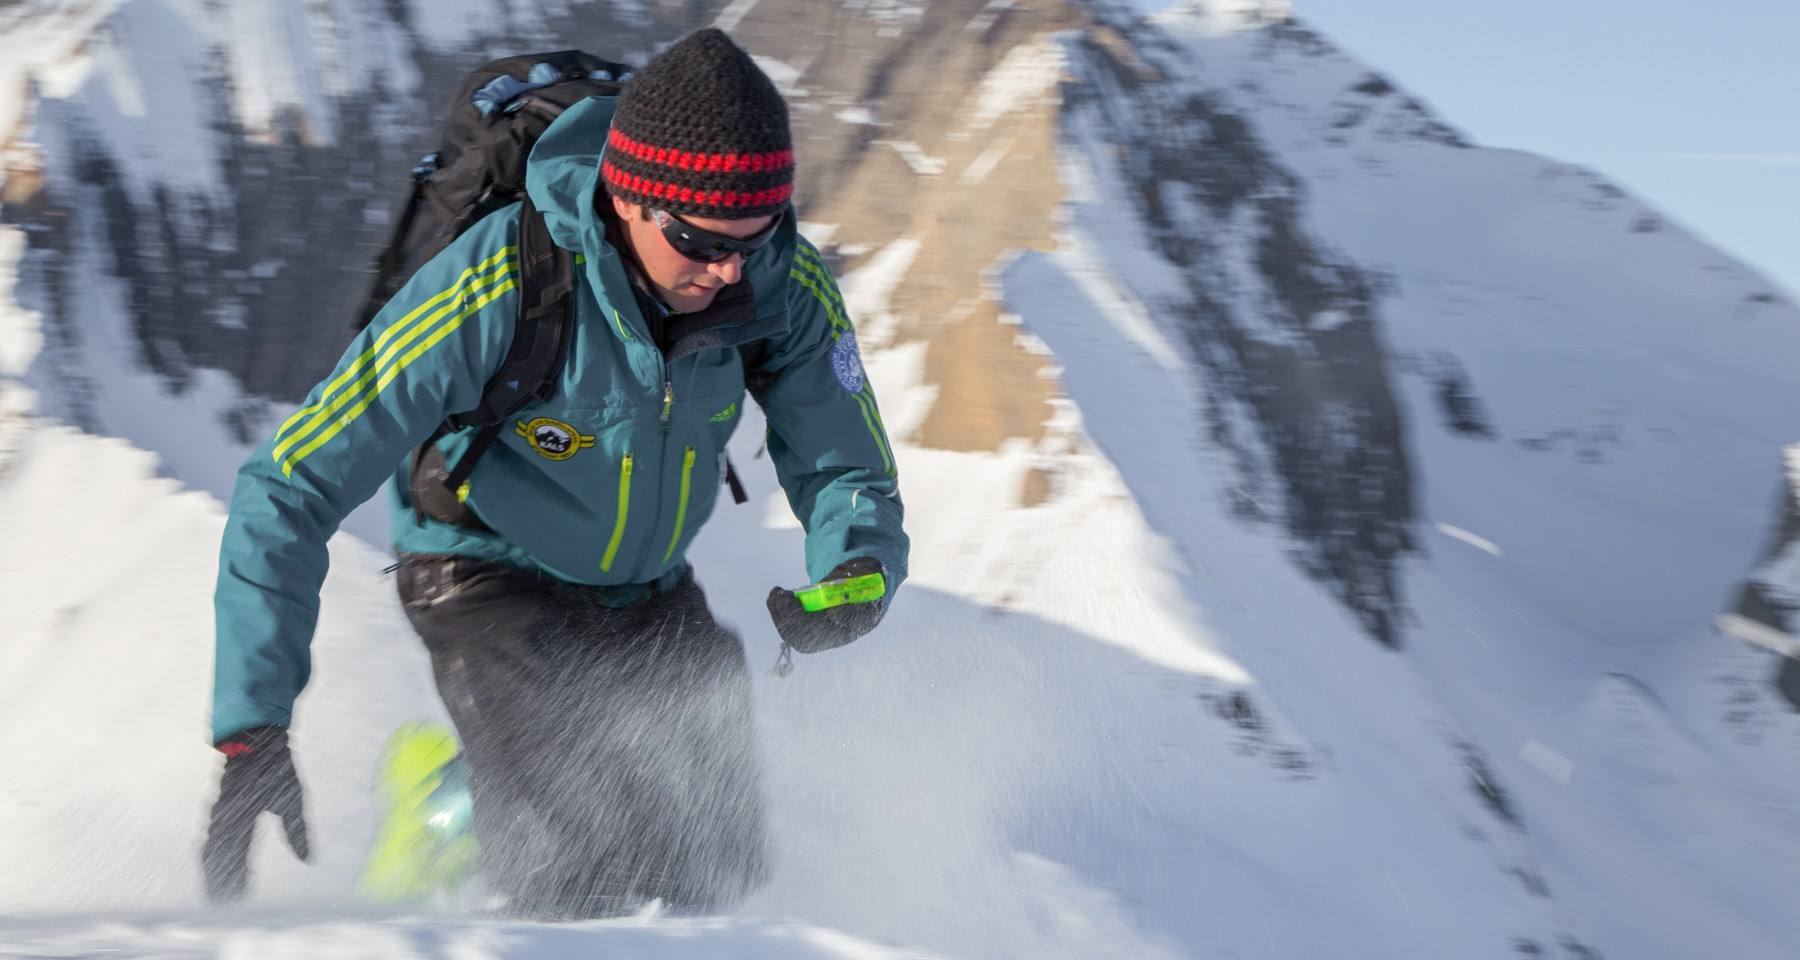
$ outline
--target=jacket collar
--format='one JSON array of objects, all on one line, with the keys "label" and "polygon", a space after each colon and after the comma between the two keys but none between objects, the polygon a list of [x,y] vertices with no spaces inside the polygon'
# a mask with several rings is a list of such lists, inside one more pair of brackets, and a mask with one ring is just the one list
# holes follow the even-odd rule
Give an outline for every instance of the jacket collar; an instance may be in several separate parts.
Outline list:
[{"label": "jacket collar", "polygon": [[627,244],[622,225],[603,195],[596,200],[603,205],[596,211],[606,228],[606,242],[617,252],[640,312],[666,360],[671,361],[700,350],[726,345],[733,332],[730,328],[752,328],[756,319],[756,297],[749,273],[745,271],[738,281],[723,288],[708,306],[698,311],[683,313],[673,311],[658,299],[635,254]]}]

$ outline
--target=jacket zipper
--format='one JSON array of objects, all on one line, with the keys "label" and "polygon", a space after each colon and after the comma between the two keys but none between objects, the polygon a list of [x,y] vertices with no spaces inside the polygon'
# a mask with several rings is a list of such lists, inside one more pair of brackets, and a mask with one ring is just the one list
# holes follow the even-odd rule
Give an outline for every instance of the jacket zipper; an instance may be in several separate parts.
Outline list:
[{"label": "jacket zipper", "polygon": [[687,446],[685,450],[677,515],[675,519],[674,530],[663,561],[666,565],[672,558],[675,550],[681,539],[685,520],[685,514],[690,496],[692,471],[696,460],[696,452],[692,446]]},{"label": "jacket zipper", "polygon": [[[660,416],[660,445],[658,466],[668,462],[669,439],[673,404],[675,400],[672,384],[673,375],[666,361],[662,365],[664,394]],[[655,501],[652,513],[650,531],[660,529],[662,500],[664,485],[656,482],[652,488],[655,495]]]},{"label": "jacket zipper", "polygon": [[600,566],[603,572],[610,572],[623,538],[626,526],[629,506],[631,480],[633,469],[633,454],[625,453],[621,469],[620,489],[615,527]]}]

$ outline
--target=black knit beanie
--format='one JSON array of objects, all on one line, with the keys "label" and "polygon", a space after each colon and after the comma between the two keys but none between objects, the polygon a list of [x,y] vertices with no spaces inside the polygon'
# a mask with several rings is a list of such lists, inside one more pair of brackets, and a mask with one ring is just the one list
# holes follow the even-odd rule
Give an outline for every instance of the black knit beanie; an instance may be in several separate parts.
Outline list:
[{"label": "black knit beanie", "polygon": [[601,169],[609,193],[629,202],[685,215],[723,219],[742,219],[778,213],[793,194],[794,159],[786,105],[770,78],[723,31],[711,28],[692,33],[651,60],[626,83],[618,102]]}]

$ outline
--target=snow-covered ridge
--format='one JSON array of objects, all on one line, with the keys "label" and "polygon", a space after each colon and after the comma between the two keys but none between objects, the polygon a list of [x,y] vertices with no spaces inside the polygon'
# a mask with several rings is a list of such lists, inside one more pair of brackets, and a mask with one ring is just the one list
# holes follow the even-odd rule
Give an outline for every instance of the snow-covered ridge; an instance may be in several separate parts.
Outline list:
[{"label": "snow-covered ridge", "polygon": [[81,0],[25,0],[0,9],[0,152],[0,186],[11,168],[29,161],[15,154],[26,150],[19,137],[19,123],[39,84],[52,83],[100,23],[108,17],[116,4]]},{"label": "snow-covered ridge", "polygon": [[[122,161],[118,170],[135,202],[150,203],[157,188],[201,195],[217,195],[227,186],[222,164],[230,153],[233,131],[255,142],[275,142],[289,134],[314,145],[331,145],[341,135],[337,104],[352,93],[380,89],[403,99],[413,96],[420,79],[407,52],[409,41],[393,23],[351,4],[323,5],[289,1],[219,5],[196,0],[136,0],[120,4],[87,4],[72,8],[26,4],[19,14],[18,57],[11,68],[30,78],[39,101],[78,101],[82,109],[49,117],[51,123],[80,122],[80,134]],[[10,111],[24,105],[8,95]]]},{"label": "snow-covered ridge", "polygon": [[1151,15],[1152,22],[1167,24],[1179,23],[1206,36],[1220,36],[1260,28],[1287,20],[1292,15],[1292,4],[1287,0],[1177,0]]}]

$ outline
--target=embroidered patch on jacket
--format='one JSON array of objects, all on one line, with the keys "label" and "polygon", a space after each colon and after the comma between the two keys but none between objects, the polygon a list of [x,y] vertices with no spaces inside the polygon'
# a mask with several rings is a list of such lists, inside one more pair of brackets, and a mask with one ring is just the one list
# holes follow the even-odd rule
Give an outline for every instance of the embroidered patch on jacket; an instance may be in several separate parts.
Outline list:
[{"label": "embroidered patch on jacket", "polygon": [[537,418],[528,422],[521,420],[516,423],[515,432],[522,437],[542,456],[548,459],[559,461],[573,457],[580,450],[595,446],[595,436],[580,434],[569,424],[550,418]]},{"label": "embroidered patch on jacket", "polygon": [[832,352],[832,361],[835,374],[842,387],[851,394],[858,394],[862,391],[865,375],[856,340],[854,330],[845,330],[839,338]]},{"label": "embroidered patch on jacket", "polygon": [[718,423],[728,422],[736,416],[738,411],[738,405],[734,403],[722,411],[709,418],[709,422]]}]

